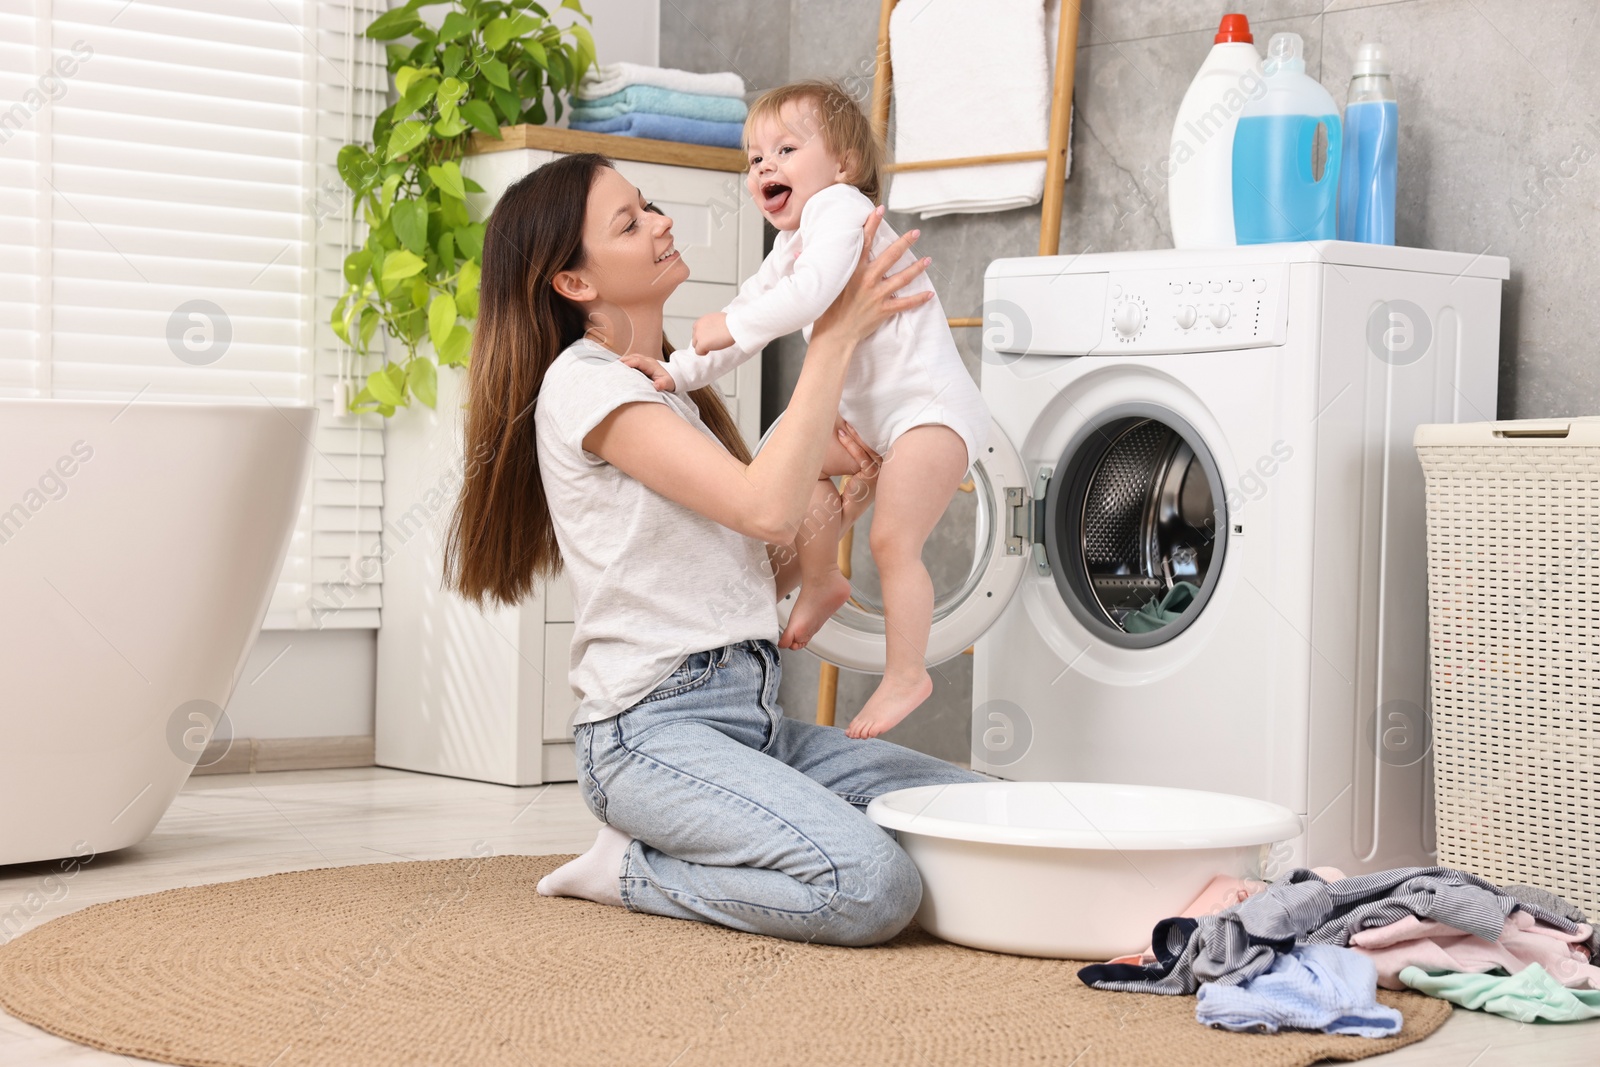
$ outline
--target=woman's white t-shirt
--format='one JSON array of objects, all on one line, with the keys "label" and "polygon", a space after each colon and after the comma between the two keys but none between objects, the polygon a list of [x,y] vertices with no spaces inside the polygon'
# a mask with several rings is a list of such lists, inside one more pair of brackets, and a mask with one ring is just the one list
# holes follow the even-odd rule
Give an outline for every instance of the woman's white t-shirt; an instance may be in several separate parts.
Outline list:
[{"label": "woman's white t-shirt", "polygon": [[765,545],[666,498],[583,448],[583,437],[614,409],[629,402],[663,403],[714,441],[691,397],[656,390],[650,380],[600,344],[582,338],[561,352],[546,373],[533,414],[539,470],[557,541],[574,597],[575,621],[568,678],[579,699],[572,725],[603,720],[625,711],[667,678],[688,654],[758,637],[776,641],[779,633],[774,580]]}]

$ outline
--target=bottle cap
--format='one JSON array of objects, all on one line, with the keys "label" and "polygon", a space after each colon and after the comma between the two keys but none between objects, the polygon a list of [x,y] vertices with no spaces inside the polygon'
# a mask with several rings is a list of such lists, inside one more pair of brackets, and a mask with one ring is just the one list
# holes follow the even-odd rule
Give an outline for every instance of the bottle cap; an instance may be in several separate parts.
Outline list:
[{"label": "bottle cap", "polygon": [[1273,35],[1269,42],[1267,59],[1263,63],[1264,73],[1269,76],[1282,72],[1304,73],[1303,40],[1297,32],[1281,32]]},{"label": "bottle cap", "polygon": [[1246,14],[1230,13],[1222,16],[1218,31],[1214,39],[1215,44],[1236,42],[1253,43],[1253,39]]},{"label": "bottle cap", "polygon": [[1393,74],[1386,46],[1376,40],[1360,44],[1352,69],[1352,77],[1371,76],[1378,75],[1387,76]]}]

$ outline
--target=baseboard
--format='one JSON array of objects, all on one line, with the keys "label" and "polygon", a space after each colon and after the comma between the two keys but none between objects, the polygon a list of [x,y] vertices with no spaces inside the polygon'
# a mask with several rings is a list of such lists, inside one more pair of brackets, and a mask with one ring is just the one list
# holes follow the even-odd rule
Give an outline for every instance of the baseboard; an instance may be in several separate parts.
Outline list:
[{"label": "baseboard", "polygon": [[285,738],[235,738],[230,741],[214,740],[207,746],[191,775],[362,767],[375,765],[373,735],[350,736]]}]

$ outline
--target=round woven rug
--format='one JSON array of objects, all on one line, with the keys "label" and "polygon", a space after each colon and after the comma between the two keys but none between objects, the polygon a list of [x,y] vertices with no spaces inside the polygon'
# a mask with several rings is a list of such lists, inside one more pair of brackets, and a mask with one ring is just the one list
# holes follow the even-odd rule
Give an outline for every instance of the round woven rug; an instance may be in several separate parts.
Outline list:
[{"label": "round woven rug", "polygon": [[535,882],[572,855],[508,856],[322,868],[161,892],[94,905],[50,921],[0,947],[0,1004],[14,1016],[65,1038],[108,1051],[183,1065],[381,1065],[450,1063],[613,1067],[620,1063],[755,1067],[803,1062],[848,1065],[1044,1064],[1111,1065],[1308,1065],[1322,1059],[1355,1060],[1411,1044],[1440,1027],[1451,1005],[1419,994],[1380,991],[1379,999],[1404,1013],[1404,1031],[1381,1041],[1310,1033],[1250,1035],[1211,1030],[1194,1021],[1195,998],[1093,991],[1075,977],[1080,963],[994,954],[938,941],[913,924],[888,943],[865,949],[809,945],[535,893]]}]

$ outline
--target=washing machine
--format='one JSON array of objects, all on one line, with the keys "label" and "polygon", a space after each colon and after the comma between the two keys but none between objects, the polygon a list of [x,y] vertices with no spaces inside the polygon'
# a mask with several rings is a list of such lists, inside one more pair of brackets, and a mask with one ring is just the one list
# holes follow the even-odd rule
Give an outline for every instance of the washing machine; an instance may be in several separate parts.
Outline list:
[{"label": "washing machine", "polygon": [[[1202,250],[1162,250],[994,260],[985,273],[981,389],[993,419],[989,446],[954,505],[974,547],[972,566],[939,581],[927,661],[973,653],[972,767],[1010,780],[1132,782],[1236,793],[1280,803],[1302,816],[1303,833],[1267,858],[1267,875],[1301,865],[1334,865],[1350,873],[1428,862],[1433,851],[1423,478],[1411,441],[1416,425],[1496,417],[1501,285],[1510,268],[1503,257],[1343,242],[1313,242]],[[812,639],[811,650],[846,668],[882,671],[884,623],[870,597],[858,595]]]}]

